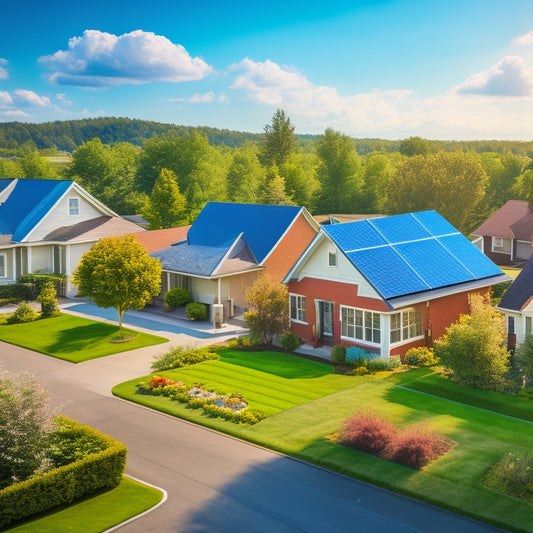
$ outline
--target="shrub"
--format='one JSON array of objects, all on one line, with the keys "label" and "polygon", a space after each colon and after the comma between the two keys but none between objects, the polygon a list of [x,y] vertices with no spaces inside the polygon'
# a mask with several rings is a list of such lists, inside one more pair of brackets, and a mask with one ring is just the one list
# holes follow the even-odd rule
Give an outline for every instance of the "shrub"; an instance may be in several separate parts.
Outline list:
[{"label": "shrub", "polygon": [[383,457],[395,462],[414,469],[419,469],[445,453],[452,447],[452,443],[443,437],[430,433],[424,425],[410,428],[396,434],[395,438],[391,440],[387,447],[383,452]]},{"label": "shrub", "polygon": [[187,317],[191,320],[207,320],[207,306],[204,304],[196,302],[191,302],[186,305],[186,311]]},{"label": "shrub", "polygon": [[250,347],[251,343],[249,337],[237,337],[237,338],[229,340],[228,342],[228,346],[232,348],[246,347]]},{"label": "shrub", "polygon": [[346,446],[368,453],[379,455],[382,450],[386,447],[393,438],[396,432],[395,428],[383,419],[379,418],[371,411],[361,411],[344,422],[344,428],[341,434],[340,443]]},{"label": "shrub", "polygon": [[191,302],[191,295],[189,291],[184,288],[180,288],[176,287],[171,289],[166,293],[164,297],[164,301],[165,305],[171,309],[175,309],[183,306]]},{"label": "shrub", "polygon": [[6,320],[6,324],[14,324],[31,322],[36,320],[39,318],[39,314],[34,311],[27,302],[22,302],[18,307],[15,312],[10,315]]},{"label": "shrub", "polygon": [[335,345],[332,350],[331,355],[331,361],[335,364],[345,364],[346,360],[346,347],[342,345]]},{"label": "shrub", "polygon": [[527,400],[533,400],[533,388],[529,387],[531,388],[526,388],[522,389],[518,392],[518,396]]},{"label": "shrub", "polygon": [[435,365],[438,361],[434,354],[433,348],[425,347],[416,347],[408,350],[405,355],[405,362],[407,365],[419,367]]},{"label": "shrub", "polygon": [[390,370],[393,368],[394,363],[391,363],[388,359],[377,357],[372,359],[368,360],[366,365],[368,369],[371,373]]},{"label": "shrub", "polygon": [[533,452],[509,452],[507,456],[501,461],[491,467],[487,473],[483,481],[489,487],[504,493],[517,497],[522,498],[526,497],[530,502],[533,497]]},{"label": "shrub", "polygon": [[37,300],[41,305],[41,318],[48,318],[56,315],[59,313],[58,306],[58,302],[56,289],[52,281],[46,281],[42,286],[39,294]]},{"label": "shrub", "polygon": [[159,357],[152,363],[151,367],[158,371],[167,370],[194,364],[207,360],[215,360],[221,357],[209,347],[197,347],[190,345],[173,347],[166,353]]},{"label": "shrub", "polygon": [[296,335],[290,331],[287,331],[282,334],[281,339],[281,346],[286,350],[292,352],[296,350],[301,344],[301,338]]}]

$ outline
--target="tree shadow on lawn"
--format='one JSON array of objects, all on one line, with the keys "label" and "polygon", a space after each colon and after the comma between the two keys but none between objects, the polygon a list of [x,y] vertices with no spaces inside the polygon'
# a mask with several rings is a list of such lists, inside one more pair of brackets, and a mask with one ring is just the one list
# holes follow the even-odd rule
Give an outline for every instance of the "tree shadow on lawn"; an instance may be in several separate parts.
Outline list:
[{"label": "tree shadow on lawn", "polygon": [[51,353],[58,354],[66,354],[79,351],[83,349],[91,349],[98,344],[106,342],[111,336],[118,333],[118,327],[116,326],[103,323],[94,323],[67,329],[63,331],[59,332],[55,342],[47,346],[47,350]]},{"label": "tree shadow on lawn", "polygon": [[293,355],[280,352],[268,351],[240,351],[228,349],[223,349],[218,352],[222,361],[232,364],[271,374],[287,379],[304,379],[320,377],[334,373],[333,369],[329,364],[309,360]]}]

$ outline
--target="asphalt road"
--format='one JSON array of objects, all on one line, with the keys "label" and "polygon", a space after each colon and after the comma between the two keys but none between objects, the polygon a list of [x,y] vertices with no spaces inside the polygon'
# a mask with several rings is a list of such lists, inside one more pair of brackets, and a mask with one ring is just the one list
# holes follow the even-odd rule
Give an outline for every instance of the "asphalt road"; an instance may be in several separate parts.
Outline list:
[{"label": "asphalt road", "polygon": [[127,474],[163,488],[168,492],[168,501],[151,513],[123,527],[124,532],[237,533],[332,532],[397,533],[410,532],[449,533],[502,531],[485,525],[263,449],[112,397],[109,391],[111,384],[148,373],[152,354],[148,348],[75,365],[0,342],[0,359],[5,370],[16,372],[27,370],[39,376],[45,383],[54,402],[61,405],[63,414],[90,425],[124,443],[128,449]]}]

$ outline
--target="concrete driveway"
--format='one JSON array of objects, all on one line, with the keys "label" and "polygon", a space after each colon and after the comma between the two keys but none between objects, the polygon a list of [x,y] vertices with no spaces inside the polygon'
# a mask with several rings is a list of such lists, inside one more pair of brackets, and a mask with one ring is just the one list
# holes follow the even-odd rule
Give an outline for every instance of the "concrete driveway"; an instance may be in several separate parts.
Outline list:
[{"label": "concrete driveway", "polygon": [[124,443],[128,449],[127,473],[168,490],[168,501],[153,512],[125,526],[123,531],[140,532],[220,533],[261,532],[355,532],[376,533],[429,532],[434,533],[467,532],[478,533],[498,530],[453,514],[269,451],[113,397],[109,394],[111,386],[121,381],[146,374],[156,349],[164,349],[165,345],[128,352],[75,365],[0,342],[0,357],[4,369],[14,372],[27,370],[37,375],[44,381],[54,402],[61,406],[64,414],[92,426]]}]

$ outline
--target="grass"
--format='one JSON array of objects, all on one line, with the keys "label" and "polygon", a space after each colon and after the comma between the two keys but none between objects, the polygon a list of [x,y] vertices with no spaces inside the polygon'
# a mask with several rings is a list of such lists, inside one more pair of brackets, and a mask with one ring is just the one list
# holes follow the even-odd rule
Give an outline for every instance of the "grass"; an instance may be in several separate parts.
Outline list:
[{"label": "grass", "polygon": [[[199,410],[195,410],[164,397],[138,394],[136,385],[142,378],[118,385],[112,390],[116,395],[319,465],[443,507],[513,531],[532,531],[531,522],[533,506],[525,501],[491,490],[482,484],[482,478],[487,469],[511,451],[524,452],[533,447],[533,403],[522,399],[468,389],[442,379],[431,369],[421,369],[392,375],[383,373],[384,379],[334,374],[329,365],[274,352],[241,352],[221,350],[221,361],[207,361],[187,368],[157,373],[190,384],[197,381],[220,392],[241,392],[252,408],[262,410],[269,416],[254,426],[241,425],[206,416]],[[458,445],[442,458],[418,471],[335,444],[328,437],[340,429],[344,420],[362,407],[371,407],[377,414],[400,428],[425,420],[430,429],[453,440]]]},{"label": "grass", "polygon": [[117,326],[67,314],[62,314],[59,316],[22,324],[0,325],[0,340],[9,343],[39,352],[44,354],[75,363],[156,344],[167,342],[165,338],[140,332],[123,329],[125,337],[136,335],[134,339],[121,343],[110,342],[117,336],[118,331]]},{"label": "grass", "polygon": [[81,502],[62,507],[60,510],[49,512],[24,522],[9,529],[10,533],[28,533],[37,531],[41,533],[70,533],[79,532],[81,526],[84,533],[99,533],[112,527],[151,508],[161,501],[163,497],[161,491],[138,482],[129,478],[124,478],[119,486],[114,489],[85,498]]}]

